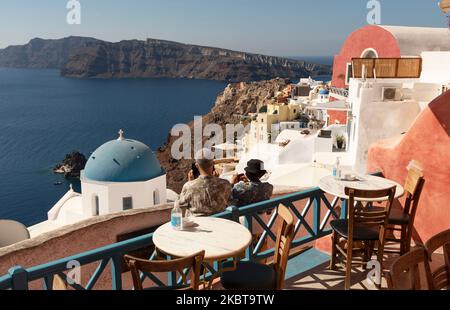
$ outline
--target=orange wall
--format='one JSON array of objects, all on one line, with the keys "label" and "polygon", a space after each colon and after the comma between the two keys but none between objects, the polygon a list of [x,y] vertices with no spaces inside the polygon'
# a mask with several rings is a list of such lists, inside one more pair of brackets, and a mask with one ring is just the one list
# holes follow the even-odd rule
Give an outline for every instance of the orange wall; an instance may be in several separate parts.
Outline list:
[{"label": "orange wall", "polygon": [[389,58],[391,57],[396,58],[401,57],[400,50],[397,40],[390,32],[378,26],[369,25],[361,28],[352,33],[347,39],[342,48],[339,54],[335,56],[334,60],[333,71],[332,85],[339,88],[345,88],[346,65],[351,62],[352,58],[359,58],[366,49],[371,48],[377,51],[379,58]]},{"label": "orange wall", "polygon": [[370,148],[368,159],[368,171],[381,170],[387,178],[392,179],[403,184],[407,174],[406,167],[411,160],[417,160],[422,163],[426,182],[417,213],[415,224],[415,240],[425,242],[432,236],[450,228],[450,90],[433,101],[425,111],[421,114],[408,132],[400,142],[394,143],[388,140],[379,142]]},{"label": "orange wall", "polygon": [[[424,176],[426,181],[416,216],[413,237],[416,242],[423,243],[435,235],[450,228],[450,91],[433,101],[421,114],[408,132],[401,140],[397,138],[380,141],[370,148],[368,158],[368,172],[382,171],[385,177],[396,181],[400,184],[404,184],[407,173],[406,168],[412,159],[417,160],[422,163],[424,170]],[[316,241],[315,248],[331,254],[331,240],[329,236]],[[405,203],[403,198],[400,203]]]},{"label": "orange wall", "polygon": [[[379,57],[383,58],[396,57],[400,57],[400,49],[397,41],[390,32],[378,26],[369,25],[361,28],[352,33],[347,39],[342,48],[339,54],[334,57],[332,85],[339,88],[344,88],[348,87],[345,83],[347,64],[351,62],[352,58],[359,58],[366,49],[371,48],[376,50]],[[347,116],[346,112],[336,111],[329,111],[328,114],[330,117],[330,124],[334,124],[336,120],[343,124],[347,124]]]},{"label": "orange wall", "polygon": [[333,111],[329,110],[331,111],[327,111],[327,113],[330,118],[329,125],[332,125],[336,123],[336,121],[343,125],[347,124],[347,112],[339,111]]}]

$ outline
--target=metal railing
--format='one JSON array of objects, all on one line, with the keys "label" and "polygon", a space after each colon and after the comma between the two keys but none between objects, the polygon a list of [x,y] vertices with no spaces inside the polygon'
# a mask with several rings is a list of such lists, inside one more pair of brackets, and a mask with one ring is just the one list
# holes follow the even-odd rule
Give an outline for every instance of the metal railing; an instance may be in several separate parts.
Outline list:
[{"label": "metal railing", "polygon": [[[258,224],[262,229],[262,233],[256,242],[252,243],[246,252],[245,259],[254,261],[271,257],[274,253],[274,248],[267,248],[271,239],[274,244],[276,239],[275,224],[278,217],[278,206],[283,205],[289,208],[296,218],[295,228],[296,236],[291,249],[296,249],[332,233],[328,226],[329,220],[346,216],[346,201],[338,198],[330,202],[322,191],[317,188],[310,190],[296,193],[240,208],[230,207],[224,212],[214,216],[239,222],[245,219],[246,225],[252,231]],[[17,266],[10,269],[7,275],[0,277],[0,289],[26,290],[30,287],[29,283],[35,281],[41,281],[43,290],[52,290],[54,277],[58,275],[60,279],[67,279],[65,272],[70,271],[72,267],[71,262],[76,262],[81,266],[99,263],[85,286],[75,283],[66,283],[75,290],[90,290],[94,288],[100,277],[110,265],[111,277],[111,290],[122,290],[122,277],[123,255],[127,253],[153,245],[152,234],[148,234],[140,237],[113,244],[27,269]],[[154,274],[142,274],[142,280],[149,279],[158,286],[166,286],[166,284]],[[168,287],[177,282],[176,276],[168,274]],[[218,267],[218,261],[213,267],[207,266],[212,274]],[[154,259],[154,253],[149,259]]]},{"label": "metal railing", "polygon": [[348,98],[349,96],[349,90],[344,88],[338,88],[333,86],[331,87],[330,88],[330,93],[333,94],[343,97]]}]

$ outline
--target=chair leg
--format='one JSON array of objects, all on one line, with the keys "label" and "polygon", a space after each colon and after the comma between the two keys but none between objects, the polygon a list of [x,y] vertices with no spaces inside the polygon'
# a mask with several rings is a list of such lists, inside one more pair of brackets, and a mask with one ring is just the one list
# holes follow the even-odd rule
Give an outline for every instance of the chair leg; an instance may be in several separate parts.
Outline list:
[{"label": "chair leg", "polygon": [[353,249],[353,242],[348,241],[347,250],[346,270],[345,285],[345,290],[350,290],[351,286],[351,275],[352,269]]},{"label": "chair leg", "polygon": [[383,269],[383,261],[384,253],[385,241],[379,241],[378,243],[377,258],[378,263],[379,261],[380,267],[380,282],[376,284],[377,289],[379,289],[379,291],[382,287]]},{"label": "chair leg", "polygon": [[367,268],[367,264],[370,261],[373,254],[374,248],[374,242],[372,241],[366,241],[364,245],[364,261],[366,264],[363,265],[363,270],[366,270]]},{"label": "chair leg", "polygon": [[336,260],[337,250],[338,234],[334,231],[333,230],[332,241],[332,250],[330,264],[329,269],[331,270],[335,270],[336,268]]},{"label": "chair leg", "polygon": [[370,261],[373,255],[375,246],[375,241],[370,241],[369,244],[368,257],[369,261]]},{"label": "chair leg", "polygon": [[403,250],[402,255],[406,254],[406,253],[410,252],[412,237],[412,227],[404,226],[403,225],[401,235],[403,246]]}]

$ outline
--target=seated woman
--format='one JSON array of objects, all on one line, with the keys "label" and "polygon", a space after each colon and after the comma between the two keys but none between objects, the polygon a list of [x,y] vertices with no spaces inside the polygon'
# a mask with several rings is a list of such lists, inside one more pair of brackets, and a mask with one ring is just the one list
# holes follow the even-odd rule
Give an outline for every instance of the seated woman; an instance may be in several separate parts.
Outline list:
[{"label": "seated woman", "polygon": [[[237,207],[241,207],[264,201],[270,199],[273,193],[274,186],[268,183],[264,183],[260,180],[267,172],[264,168],[264,163],[259,160],[250,160],[247,164],[245,176],[243,175],[234,175],[231,181],[233,186],[232,193],[231,204]],[[256,245],[261,236],[264,231],[260,225],[256,224],[252,226],[253,245]],[[240,220],[241,224],[245,225],[245,218],[241,216]],[[267,240],[263,243],[262,249],[266,249],[267,245]]]},{"label": "seated woman", "polygon": [[260,180],[267,172],[264,168],[264,163],[259,160],[250,160],[245,169],[245,175],[234,175],[231,181],[233,186],[232,193],[232,205],[239,207],[245,206],[270,199],[273,193],[273,186],[268,183],[264,183]]}]

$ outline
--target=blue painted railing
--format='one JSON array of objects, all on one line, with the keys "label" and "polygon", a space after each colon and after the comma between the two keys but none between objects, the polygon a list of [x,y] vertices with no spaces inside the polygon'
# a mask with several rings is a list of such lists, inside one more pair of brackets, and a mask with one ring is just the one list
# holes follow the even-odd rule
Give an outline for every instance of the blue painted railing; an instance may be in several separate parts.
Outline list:
[{"label": "blue painted railing", "polygon": [[[250,246],[246,253],[246,260],[258,260],[270,257],[274,252],[273,248],[267,250],[268,238],[275,242],[276,234],[273,230],[278,214],[278,206],[282,204],[289,208],[295,216],[297,221],[295,227],[297,234],[292,246],[294,250],[331,233],[328,224],[330,220],[346,215],[346,201],[336,198],[330,203],[322,191],[318,188],[277,198],[241,208],[231,207],[224,212],[214,216],[221,218],[237,221],[244,219],[247,226],[251,231],[257,224],[262,227],[262,234],[256,242]],[[122,290],[122,274],[121,267],[123,262],[122,257],[126,253],[153,245],[152,234],[140,237],[110,245],[97,249],[58,260],[42,265],[26,269],[19,266],[10,269],[8,274],[0,278],[0,289],[28,290],[30,281],[41,281],[44,289],[52,290],[54,276],[58,275],[63,279],[67,279],[65,272],[72,270],[74,261],[81,266],[98,263],[97,267],[87,283],[84,287],[79,284],[66,283],[74,289],[83,290],[92,290],[109,265],[111,272],[111,289],[116,290]],[[157,286],[165,286],[165,283],[153,274],[144,274],[141,279],[150,278]],[[171,273],[168,277],[168,285],[172,285],[176,280]],[[218,263],[208,267],[212,273],[218,267]],[[266,222],[260,214],[267,213],[271,211]],[[340,206],[340,213],[336,210]],[[154,255],[150,259],[154,259]]]}]

